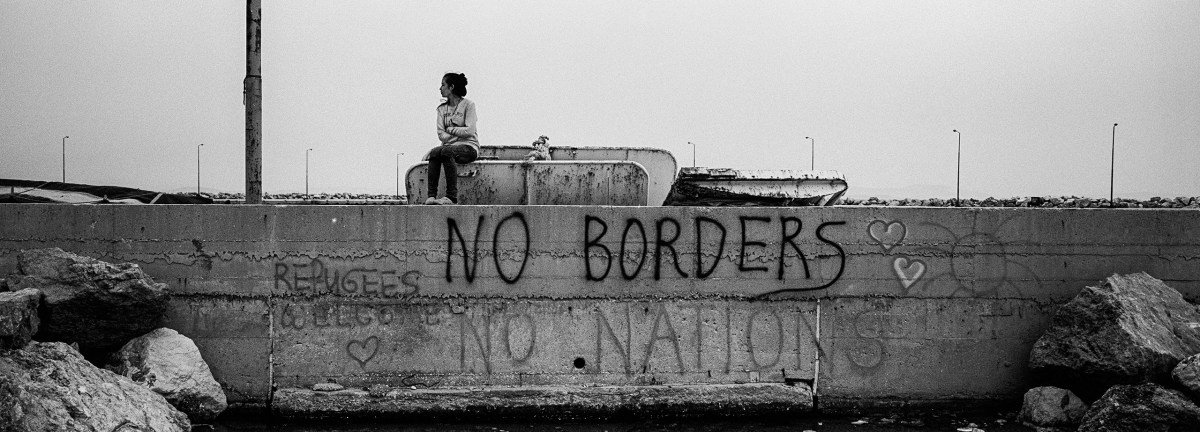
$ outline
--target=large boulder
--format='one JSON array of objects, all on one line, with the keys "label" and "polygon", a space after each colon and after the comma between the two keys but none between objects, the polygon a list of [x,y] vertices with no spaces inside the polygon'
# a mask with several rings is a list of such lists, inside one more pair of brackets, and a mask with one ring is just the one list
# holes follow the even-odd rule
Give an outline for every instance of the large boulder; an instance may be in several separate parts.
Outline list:
[{"label": "large boulder", "polygon": [[32,337],[38,330],[39,323],[38,310],[41,294],[37,289],[24,289],[16,292],[0,292],[0,349],[20,349],[30,342]]},{"label": "large boulder", "polygon": [[1071,391],[1056,387],[1045,386],[1033,388],[1026,392],[1023,398],[1023,405],[1018,417],[1021,423],[1040,432],[1063,431],[1074,431],[1081,421],[1088,408],[1086,404]]},{"label": "large boulder", "polygon": [[114,362],[109,369],[146,386],[164,397],[174,406],[185,413],[195,422],[207,422],[217,417],[227,406],[227,399],[220,385],[213,377],[209,368],[192,340],[169,328],[160,328],[143,336],[133,339],[114,355]]},{"label": "large boulder", "polygon": [[1194,400],[1200,400],[1200,353],[1189,357],[1180,362],[1172,371],[1172,377],[1176,383],[1186,391]]},{"label": "large boulder", "polygon": [[131,339],[160,327],[168,310],[170,295],[166,284],[156,283],[134,263],[112,264],[52,248],[21,251],[18,256],[18,273],[7,276],[9,288],[14,291],[26,288],[36,288],[43,293],[40,332],[34,336],[39,341],[77,342],[84,356],[100,365],[106,356]]},{"label": "large boulder", "polygon": [[1099,286],[1085,288],[1073,299],[1055,311],[1050,328],[1037,340],[1031,353],[1030,367],[1044,383],[1072,389],[1086,399],[1093,399],[1112,385],[1137,383],[1150,381],[1166,383],[1174,366],[1183,359],[1200,351],[1200,312],[1182,298],[1179,292],[1145,273],[1113,275]]},{"label": "large boulder", "polygon": [[155,431],[159,432],[190,431],[190,423],[186,415],[172,407],[163,397],[126,378],[96,367],[87,361],[75,350],[63,343],[32,342],[23,349],[13,350],[0,350],[0,431]]},{"label": "large boulder", "polygon": [[1154,383],[1145,383],[1136,385],[1118,385],[1111,388],[1087,411],[1078,432],[1172,432],[1195,431],[1200,429],[1200,408],[1192,402],[1178,390],[1168,389]]}]

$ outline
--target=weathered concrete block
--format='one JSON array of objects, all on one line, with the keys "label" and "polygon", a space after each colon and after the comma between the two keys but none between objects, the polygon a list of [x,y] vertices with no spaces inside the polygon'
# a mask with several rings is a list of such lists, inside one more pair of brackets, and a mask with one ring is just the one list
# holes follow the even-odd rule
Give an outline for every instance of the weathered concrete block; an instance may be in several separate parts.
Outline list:
[{"label": "weathered concrete block", "polygon": [[181,295],[175,294],[173,298],[165,326],[191,339],[203,355],[214,378],[223,385],[228,403],[258,402],[268,400],[270,393],[270,320],[266,299],[233,297],[221,298]]},{"label": "weathered concrete block", "polygon": [[23,347],[31,341],[33,335],[37,333],[39,324],[38,309],[41,299],[41,294],[39,290],[27,288],[16,292],[0,292],[0,349],[18,349]]},{"label": "weathered concrete block", "polygon": [[1111,385],[1149,381],[1168,382],[1171,371],[1179,361],[1190,355],[1200,352],[1200,313],[1175,290],[1145,273],[1113,275],[1099,286],[1086,288],[1074,299],[1060,308],[1054,316],[1052,325],[1034,346],[1030,356],[1030,366],[1050,383],[1075,390],[1086,398],[1093,397]]},{"label": "weathered concrete block", "polygon": [[1200,220],[1193,212],[1145,210],[884,208],[735,208],[536,206],[48,206],[12,204],[0,208],[0,272],[16,271],[18,250],[53,245],[114,261],[135,262],[178,295],[168,326],[193,339],[232,401],[263,403],[271,399],[271,384],[301,388],[332,379],[355,388],[381,383],[396,387],[431,386],[718,384],[791,381],[819,377],[822,402],[858,397],[863,401],[1016,398],[1034,383],[1025,365],[1032,345],[1048,323],[1048,313],[1089,283],[1114,273],[1145,271],[1168,281],[1188,299],[1200,299]]},{"label": "weathered concrete block", "polygon": [[188,338],[169,328],[160,328],[132,340],[114,355],[114,363],[107,368],[146,386],[155,392],[162,395],[174,406],[188,415],[195,422],[206,422],[215,418],[228,407],[226,397],[221,387],[213,377],[195,344]]},{"label": "weathered concrete block", "polygon": [[276,414],[289,418],[414,417],[424,418],[437,417],[485,416],[558,418],[575,416],[608,417],[631,413],[646,417],[661,416],[680,417],[704,415],[718,412],[728,415],[782,414],[807,412],[813,408],[811,388],[803,385],[763,384],[730,385],[634,386],[572,387],[561,386],[505,387],[496,386],[474,389],[393,389],[381,397],[373,397],[369,391],[358,389],[327,392],[290,388],[278,390],[274,394],[272,409]]}]

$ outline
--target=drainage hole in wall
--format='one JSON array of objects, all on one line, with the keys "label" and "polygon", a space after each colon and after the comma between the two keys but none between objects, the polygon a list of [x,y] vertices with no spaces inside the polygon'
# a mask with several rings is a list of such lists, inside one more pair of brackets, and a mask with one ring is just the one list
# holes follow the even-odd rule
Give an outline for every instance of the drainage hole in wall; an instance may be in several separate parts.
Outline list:
[{"label": "drainage hole in wall", "polygon": [[582,369],[586,366],[586,362],[584,358],[580,357],[574,359],[573,363],[574,367],[578,369]]}]

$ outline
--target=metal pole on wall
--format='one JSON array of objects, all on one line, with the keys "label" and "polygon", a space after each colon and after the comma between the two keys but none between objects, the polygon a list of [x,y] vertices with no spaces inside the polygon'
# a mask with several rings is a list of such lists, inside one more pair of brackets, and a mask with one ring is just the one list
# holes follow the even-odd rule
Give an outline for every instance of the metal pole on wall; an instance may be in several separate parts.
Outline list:
[{"label": "metal pole on wall", "polygon": [[261,66],[261,0],[247,0],[246,64],[247,68],[244,86],[246,162],[246,175],[245,204],[262,204],[262,146],[261,139],[262,89]]},{"label": "metal pole on wall", "polygon": [[694,143],[690,142],[687,143],[693,147],[693,168],[697,167],[696,162],[696,148]]},{"label": "metal pole on wall", "polygon": [[305,199],[309,198],[309,154],[312,150],[311,148],[306,150],[305,178]]},{"label": "metal pole on wall", "polygon": [[1111,153],[1110,176],[1110,207],[1115,206],[1114,195],[1115,162],[1115,129],[1118,124],[1114,122],[1112,132],[1112,148]]},{"label": "metal pole on wall", "polygon": [[202,143],[197,146],[197,196],[200,196],[201,173],[200,156],[200,149],[204,144]]},{"label": "metal pole on wall", "polygon": [[70,137],[68,136],[64,136],[62,140],[62,182],[65,183],[65,174],[66,170],[65,169],[65,140]]},{"label": "metal pole on wall", "polygon": [[961,133],[955,129],[952,131],[958,134],[958,142],[956,176],[956,202],[955,206],[958,207],[961,205],[960,191],[961,175]]}]

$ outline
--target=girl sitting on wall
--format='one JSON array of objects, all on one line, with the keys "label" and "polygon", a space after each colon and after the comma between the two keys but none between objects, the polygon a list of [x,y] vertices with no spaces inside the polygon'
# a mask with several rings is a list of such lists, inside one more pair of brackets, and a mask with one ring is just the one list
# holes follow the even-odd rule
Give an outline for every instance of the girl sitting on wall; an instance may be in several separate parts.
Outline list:
[{"label": "girl sitting on wall", "polygon": [[[467,79],[464,74],[451,72],[444,75],[441,81],[440,93],[446,100],[437,107],[437,133],[441,144],[430,151],[428,155],[428,198],[424,204],[454,204],[458,203],[457,188],[457,164],[471,163],[478,158],[479,146],[476,130],[477,115],[474,102],[465,98],[467,91]],[[446,195],[436,199],[441,173],[444,169],[446,180]]]}]

